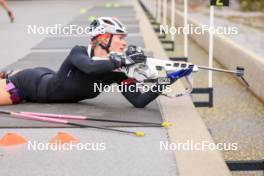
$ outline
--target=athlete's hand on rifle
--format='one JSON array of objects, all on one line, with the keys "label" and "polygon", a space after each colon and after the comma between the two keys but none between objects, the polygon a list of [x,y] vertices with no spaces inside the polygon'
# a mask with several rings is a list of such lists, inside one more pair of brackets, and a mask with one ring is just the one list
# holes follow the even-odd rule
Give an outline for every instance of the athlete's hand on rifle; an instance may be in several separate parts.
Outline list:
[{"label": "athlete's hand on rifle", "polygon": [[136,63],[145,63],[146,61],[147,56],[145,55],[143,50],[141,48],[134,45],[129,45],[125,53],[127,54],[125,55]]},{"label": "athlete's hand on rifle", "polygon": [[147,58],[144,53],[142,49],[141,48],[134,45],[129,45],[125,53],[127,54],[125,55],[124,55],[121,53],[113,53],[113,52],[109,54],[109,58],[111,62],[115,65],[115,69],[118,68],[129,66],[139,63],[145,63]]},{"label": "athlete's hand on rifle", "polygon": [[111,52],[109,55],[109,59],[114,65],[114,67],[115,69],[127,66],[126,57],[126,56],[121,53],[115,53]]}]

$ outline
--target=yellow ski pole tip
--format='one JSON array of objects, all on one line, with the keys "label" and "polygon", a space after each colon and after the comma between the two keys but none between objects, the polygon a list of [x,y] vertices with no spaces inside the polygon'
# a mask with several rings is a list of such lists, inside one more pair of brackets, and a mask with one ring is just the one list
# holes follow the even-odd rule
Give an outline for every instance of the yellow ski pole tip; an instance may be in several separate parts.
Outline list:
[{"label": "yellow ski pole tip", "polygon": [[141,131],[137,131],[136,133],[135,131],[135,135],[138,137],[142,137],[145,136],[145,133]]},{"label": "yellow ski pole tip", "polygon": [[166,128],[167,128],[173,125],[169,122],[163,122],[161,125]]},{"label": "yellow ski pole tip", "polygon": [[80,11],[81,14],[83,14],[87,12],[87,9],[83,8],[81,8]]},{"label": "yellow ski pole tip", "polygon": [[107,8],[112,8],[113,6],[113,4],[111,3],[106,3],[105,6]]}]

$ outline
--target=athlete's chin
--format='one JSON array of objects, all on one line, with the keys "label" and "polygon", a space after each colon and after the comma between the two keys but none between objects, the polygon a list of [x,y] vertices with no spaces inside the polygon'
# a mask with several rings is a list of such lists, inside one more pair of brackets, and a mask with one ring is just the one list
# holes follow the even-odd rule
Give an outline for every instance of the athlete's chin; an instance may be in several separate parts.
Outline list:
[{"label": "athlete's chin", "polygon": [[124,50],[124,48],[120,48],[120,52],[123,52]]},{"label": "athlete's chin", "polygon": [[119,53],[123,53],[124,49],[125,48],[119,48],[121,49],[117,49],[112,52]]}]

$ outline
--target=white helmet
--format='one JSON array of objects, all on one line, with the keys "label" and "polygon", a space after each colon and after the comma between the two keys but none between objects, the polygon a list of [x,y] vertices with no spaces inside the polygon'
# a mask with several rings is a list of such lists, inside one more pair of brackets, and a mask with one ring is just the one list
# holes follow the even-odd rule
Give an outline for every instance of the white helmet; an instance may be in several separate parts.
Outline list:
[{"label": "white helmet", "polygon": [[116,18],[110,17],[100,17],[96,19],[90,24],[90,25],[92,32],[91,31],[92,38],[96,37],[98,35],[103,33],[118,34],[122,34],[127,35],[128,33],[126,29],[122,23],[118,20]]},{"label": "white helmet", "polygon": [[112,41],[113,35],[118,34],[120,34],[127,35],[128,33],[126,29],[120,21],[115,18],[109,17],[100,17],[96,19],[90,24],[91,31],[92,30],[91,34],[92,36],[91,40],[93,40],[98,36],[101,34],[110,34],[110,37],[108,43],[105,45],[101,43],[98,45],[102,48],[108,52],[106,53],[109,53],[109,49],[111,45]]}]

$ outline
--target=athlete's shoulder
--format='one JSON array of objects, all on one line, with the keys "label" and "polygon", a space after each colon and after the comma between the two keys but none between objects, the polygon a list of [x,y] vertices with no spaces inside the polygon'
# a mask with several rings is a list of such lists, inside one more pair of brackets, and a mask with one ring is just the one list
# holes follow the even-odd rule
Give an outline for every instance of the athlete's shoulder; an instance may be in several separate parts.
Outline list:
[{"label": "athlete's shoulder", "polygon": [[78,45],[77,45],[73,47],[71,51],[83,51],[81,52],[87,51],[87,47]]},{"label": "athlete's shoulder", "polygon": [[73,47],[69,53],[66,59],[66,60],[71,62],[72,61],[77,59],[77,60],[82,58],[84,57],[88,57],[88,55],[87,51],[84,46],[81,46],[77,45]]}]

